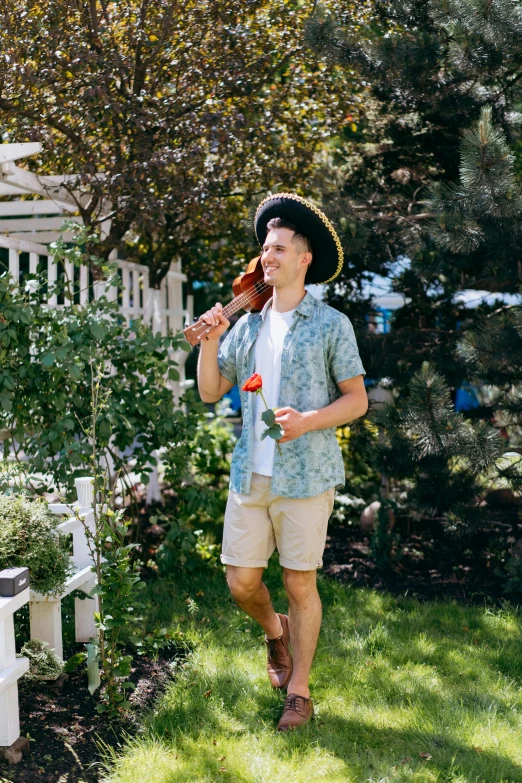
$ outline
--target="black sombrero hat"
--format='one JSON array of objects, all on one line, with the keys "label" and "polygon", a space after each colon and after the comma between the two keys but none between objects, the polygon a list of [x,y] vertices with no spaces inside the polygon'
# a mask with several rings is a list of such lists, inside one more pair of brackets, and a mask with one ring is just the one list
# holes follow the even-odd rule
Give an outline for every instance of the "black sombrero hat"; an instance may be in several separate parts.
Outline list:
[{"label": "black sombrero hat", "polygon": [[280,193],[268,197],[262,201],[257,210],[254,223],[256,236],[259,244],[263,245],[266,238],[268,221],[277,217],[285,219],[291,223],[308,238],[312,246],[313,254],[313,260],[312,265],[307,274],[306,283],[327,283],[334,279],[341,271],[343,264],[343,252],[340,240],[332,224],[323,212],[309,201],[293,193]]}]

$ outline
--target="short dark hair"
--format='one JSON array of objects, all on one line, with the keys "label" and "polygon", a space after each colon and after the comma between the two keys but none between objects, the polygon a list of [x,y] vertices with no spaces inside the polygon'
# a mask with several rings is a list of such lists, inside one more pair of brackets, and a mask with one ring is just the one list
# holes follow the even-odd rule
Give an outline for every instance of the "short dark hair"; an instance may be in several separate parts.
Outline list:
[{"label": "short dark hair", "polygon": [[300,252],[308,252],[313,253],[312,246],[310,241],[307,236],[300,232],[300,230],[293,224],[284,218],[276,217],[270,220],[267,225],[267,233],[273,229],[286,228],[294,231],[294,235],[292,238],[292,242],[300,247],[299,248]]},{"label": "short dark hair", "polygon": [[295,244],[300,252],[308,252],[312,254],[312,260],[309,265],[307,271],[306,276],[308,276],[309,271],[314,261],[312,245],[308,237],[304,234],[292,223],[284,218],[276,217],[270,220],[267,224],[267,235],[272,229],[285,228],[294,231],[294,235],[292,238],[292,243]]}]

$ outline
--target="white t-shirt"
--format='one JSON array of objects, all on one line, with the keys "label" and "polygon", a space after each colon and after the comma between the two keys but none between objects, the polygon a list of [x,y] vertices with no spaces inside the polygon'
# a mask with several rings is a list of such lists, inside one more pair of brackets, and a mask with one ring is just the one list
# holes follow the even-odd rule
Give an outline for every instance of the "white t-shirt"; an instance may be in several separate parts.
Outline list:
[{"label": "white t-shirt", "polygon": [[[256,341],[255,352],[255,372],[261,375],[263,383],[263,391],[268,407],[274,409],[278,406],[281,371],[281,358],[284,340],[292,322],[295,310],[280,313],[275,311],[270,307],[267,311]],[[260,394],[255,394],[253,407],[254,427],[253,472],[272,477],[275,446],[275,439],[268,437],[261,441],[261,435],[267,426],[261,419],[261,415],[266,408]]]}]

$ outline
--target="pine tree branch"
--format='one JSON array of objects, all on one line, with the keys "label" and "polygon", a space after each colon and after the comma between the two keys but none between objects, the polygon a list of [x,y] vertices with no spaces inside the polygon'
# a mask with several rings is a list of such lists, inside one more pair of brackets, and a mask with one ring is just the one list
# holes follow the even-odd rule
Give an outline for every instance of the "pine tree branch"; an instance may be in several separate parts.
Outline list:
[{"label": "pine tree branch", "polygon": [[[373,204],[371,201],[366,204],[351,205],[351,209],[355,211],[362,211],[368,209],[389,209],[396,208],[400,205],[397,203]],[[431,203],[429,200],[423,200],[415,201],[415,194],[425,186],[420,186],[415,192],[413,201],[401,200],[400,204],[408,204],[408,210],[415,204],[422,205],[427,205]]]}]

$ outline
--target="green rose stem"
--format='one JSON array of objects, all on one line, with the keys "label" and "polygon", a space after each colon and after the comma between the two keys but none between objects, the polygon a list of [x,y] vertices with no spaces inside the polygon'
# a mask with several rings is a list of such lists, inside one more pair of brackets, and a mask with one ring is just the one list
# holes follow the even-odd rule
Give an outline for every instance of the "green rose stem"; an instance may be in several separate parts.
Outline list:
[{"label": "green rose stem", "polygon": [[[256,389],[256,393],[260,394],[265,405],[266,410],[269,410],[262,388]],[[282,450],[280,445],[277,439],[275,439],[276,443],[280,456],[282,456]]]}]

